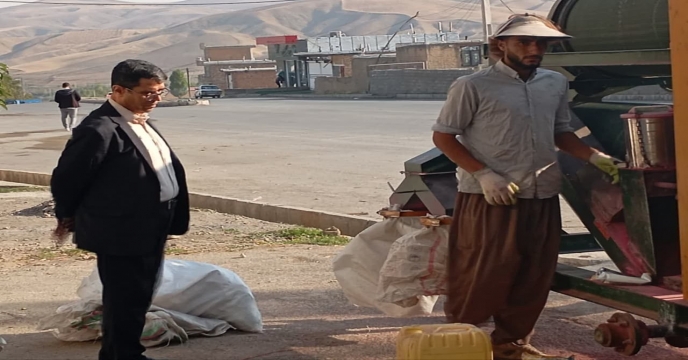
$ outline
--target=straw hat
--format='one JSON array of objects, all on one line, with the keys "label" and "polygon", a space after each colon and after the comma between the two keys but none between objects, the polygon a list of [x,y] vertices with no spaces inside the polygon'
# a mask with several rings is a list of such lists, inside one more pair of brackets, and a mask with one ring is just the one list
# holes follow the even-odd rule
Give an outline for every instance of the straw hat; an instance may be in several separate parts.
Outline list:
[{"label": "straw hat", "polygon": [[550,38],[554,40],[560,40],[572,38],[573,37],[560,31],[554,23],[547,19],[533,14],[529,14],[514,14],[503,24],[496,31],[493,36],[494,39],[510,36],[523,36],[543,38]]}]

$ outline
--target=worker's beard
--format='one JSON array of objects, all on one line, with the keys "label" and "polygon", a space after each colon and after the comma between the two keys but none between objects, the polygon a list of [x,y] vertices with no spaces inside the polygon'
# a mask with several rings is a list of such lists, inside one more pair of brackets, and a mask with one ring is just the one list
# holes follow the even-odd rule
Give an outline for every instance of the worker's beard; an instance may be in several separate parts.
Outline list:
[{"label": "worker's beard", "polygon": [[[540,67],[541,62],[543,57],[534,55],[532,56],[526,57],[522,59],[512,54],[506,53],[506,57],[511,65],[511,66],[516,67],[523,70],[534,70]],[[537,61],[534,62],[524,63],[523,60],[528,58],[536,59]]]}]

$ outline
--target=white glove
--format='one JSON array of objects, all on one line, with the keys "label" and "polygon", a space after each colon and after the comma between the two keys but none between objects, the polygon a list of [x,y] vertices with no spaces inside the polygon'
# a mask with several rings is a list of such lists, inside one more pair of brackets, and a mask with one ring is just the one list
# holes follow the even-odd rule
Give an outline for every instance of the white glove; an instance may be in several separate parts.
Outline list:
[{"label": "white glove", "polygon": [[516,193],[520,190],[514,182],[509,182],[503,177],[488,168],[485,168],[473,173],[473,175],[479,182],[482,188],[486,201],[491,205],[515,205],[517,201]]}]

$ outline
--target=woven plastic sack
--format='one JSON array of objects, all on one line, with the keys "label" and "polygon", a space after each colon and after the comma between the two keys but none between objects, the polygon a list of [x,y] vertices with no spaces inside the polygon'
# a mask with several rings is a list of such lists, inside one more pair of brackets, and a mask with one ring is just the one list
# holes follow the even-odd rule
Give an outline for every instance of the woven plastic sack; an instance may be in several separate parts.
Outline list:
[{"label": "woven plastic sack", "polygon": [[446,265],[449,224],[436,227],[421,228],[403,235],[392,244],[385,262],[380,269],[377,291],[377,300],[387,303],[392,303],[405,308],[415,306],[423,296],[446,295]]},{"label": "woven plastic sack", "polygon": [[393,244],[404,235],[413,233],[422,228],[418,219],[408,218],[392,218],[384,220],[369,227],[353,238],[333,260],[333,269],[335,276],[348,300],[356,306],[376,308],[388,316],[397,317],[411,317],[431,314],[438,297],[434,296],[419,296],[415,305],[405,307],[393,303],[380,301],[377,295],[380,277],[380,272],[388,257]]}]

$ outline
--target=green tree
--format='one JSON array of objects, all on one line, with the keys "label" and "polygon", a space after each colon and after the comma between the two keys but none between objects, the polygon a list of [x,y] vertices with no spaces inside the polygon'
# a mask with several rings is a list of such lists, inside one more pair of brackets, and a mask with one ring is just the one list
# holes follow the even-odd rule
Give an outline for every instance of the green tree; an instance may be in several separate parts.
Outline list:
[{"label": "green tree", "polygon": [[170,91],[173,95],[177,97],[181,97],[184,95],[188,94],[188,82],[186,77],[186,73],[180,69],[178,69],[173,71],[170,77]]},{"label": "green tree", "polygon": [[0,107],[7,109],[5,100],[9,97],[9,88],[5,85],[5,81],[9,76],[9,71],[6,65],[0,62]]},{"label": "green tree", "polygon": [[6,101],[10,99],[25,99],[33,97],[31,94],[24,92],[24,91],[21,85],[21,81],[15,80],[10,76],[9,69],[4,63],[0,63],[0,107],[7,109],[6,105]]},{"label": "green tree", "polygon": [[88,84],[81,86],[77,84],[76,88],[82,97],[93,97],[100,98],[104,97],[111,91],[111,87],[107,85],[103,84]]}]

